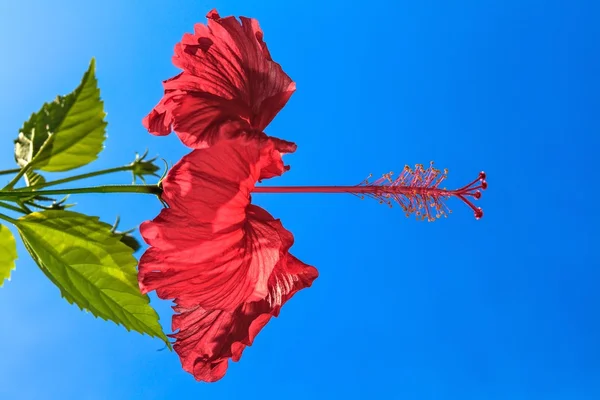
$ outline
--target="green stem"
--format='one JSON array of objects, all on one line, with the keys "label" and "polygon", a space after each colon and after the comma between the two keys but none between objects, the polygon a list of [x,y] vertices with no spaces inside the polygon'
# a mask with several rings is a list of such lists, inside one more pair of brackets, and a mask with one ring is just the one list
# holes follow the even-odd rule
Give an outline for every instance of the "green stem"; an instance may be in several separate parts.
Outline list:
[{"label": "green stem", "polygon": [[81,188],[50,190],[18,191],[0,191],[0,199],[6,199],[13,200],[14,198],[29,197],[33,194],[45,196],[57,195],[76,194],[99,193],[132,193],[153,194],[158,195],[163,191],[156,185],[108,185],[104,186]]},{"label": "green stem", "polygon": [[127,166],[116,167],[78,175],[73,176],[57,180],[47,182],[38,185],[16,189],[16,191],[27,191],[40,189],[46,187],[53,186],[74,181],[85,179],[97,176],[102,175],[124,171],[132,170],[132,165],[125,165]]},{"label": "green stem", "polygon": [[0,172],[0,176],[3,175],[7,175],[17,173],[20,171],[20,168],[14,168],[16,169],[2,170]]},{"label": "green stem", "polygon": [[24,214],[27,214],[27,212],[18,207],[16,207],[10,204],[4,202],[0,202],[0,207],[1,207],[17,212]]},{"label": "green stem", "polygon": [[3,189],[4,190],[12,190],[16,183],[22,178],[25,173],[29,170],[31,162],[27,164],[23,167],[24,168],[19,169],[18,173],[15,176]]},{"label": "green stem", "polygon": [[18,221],[4,214],[0,213],[0,219],[4,220],[12,224],[18,223],[16,222]]},{"label": "green stem", "polygon": [[4,187],[3,190],[12,190],[17,182],[28,172],[31,167],[35,162],[40,155],[45,153],[43,152],[53,143],[54,135],[50,135],[44,142],[40,147],[36,154],[27,162],[27,164],[22,167],[17,174],[9,183],[9,184]]}]

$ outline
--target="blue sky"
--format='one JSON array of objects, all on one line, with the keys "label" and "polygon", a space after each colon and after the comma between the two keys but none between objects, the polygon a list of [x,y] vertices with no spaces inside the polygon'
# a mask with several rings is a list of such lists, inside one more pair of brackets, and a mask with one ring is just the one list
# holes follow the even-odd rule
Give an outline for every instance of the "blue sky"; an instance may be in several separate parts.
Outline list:
[{"label": "blue sky", "polygon": [[[94,56],[109,124],[106,148],[98,161],[81,172],[125,164],[146,148],[174,163],[187,151],[175,136],[156,138],[146,133],[140,121],[162,96],[161,81],[177,73],[170,61],[174,44],[215,6],[222,15],[242,15],[259,19],[273,57],[297,83],[298,90],[266,132],[298,143],[298,153],[286,157],[292,171],[270,184],[285,185],[356,184],[366,177],[433,160],[450,171],[447,187],[460,187],[485,169],[490,186],[480,203],[486,214],[476,222],[471,211],[457,201],[451,201],[452,217],[433,223],[418,222],[393,209],[347,195],[254,195],[254,200],[275,216],[296,236],[292,253],[321,272],[313,287],[298,294],[262,332],[221,382],[202,384],[181,370],[177,354],[161,351],[162,343],[99,320],[67,304],[21,248],[17,269],[0,293],[0,399],[111,399],[236,398],[477,399],[600,399],[599,258],[597,252],[599,214],[594,208],[598,190],[593,177],[599,144],[600,104],[598,2],[570,0],[372,1],[151,1],[21,1],[0,3],[0,139],[0,169],[13,168],[12,141],[23,121],[44,102],[73,89]],[[154,198],[138,195],[76,196],[79,211],[97,214],[110,223],[120,214],[124,229],[156,216],[161,206]],[[170,304],[151,297],[167,329],[170,325]],[[98,179],[91,183],[129,183],[128,174]]]}]

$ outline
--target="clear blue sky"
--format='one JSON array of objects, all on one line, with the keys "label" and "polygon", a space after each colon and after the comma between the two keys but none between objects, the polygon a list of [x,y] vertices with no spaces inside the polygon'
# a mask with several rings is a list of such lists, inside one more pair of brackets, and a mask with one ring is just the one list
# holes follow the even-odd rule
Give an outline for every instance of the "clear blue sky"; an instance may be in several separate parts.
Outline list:
[{"label": "clear blue sky", "polygon": [[[290,399],[567,399],[600,399],[600,270],[596,170],[600,142],[599,7],[598,1],[556,0],[386,1],[147,1],[19,1],[0,3],[0,122],[0,169],[13,168],[12,141],[23,121],[44,102],[75,88],[91,57],[97,58],[97,72],[108,115],[108,141],[99,161],[81,172],[124,164],[146,148],[174,162],[187,151],[174,136],[159,139],[146,133],[140,121],[162,96],[161,81],[177,73],[170,61],[174,44],[215,6],[222,15],[242,15],[259,19],[273,57],[297,83],[298,90],[267,132],[298,143],[298,152],[286,158],[292,170],[269,184],[355,184],[367,176],[431,161],[450,170],[449,186],[462,186],[485,169],[490,186],[481,202],[486,216],[478,222],[464,205],[452,201],[453,216],[432,224],[406,219],[400,211],[347,195],[254,195],[255,202],[280,219],[296,238],[292,253],[321,271],[316,283],[292,299],[245,352],[240,363],[231,363],[227,377],[214,384],[199,383],[182,371],[176,354],[161,350],[162,343],[96,319],[67,304],[20,247],[21,258],[11,280],[0,291],[0,399],[263,399],[271,397]],[[124,229],[156,216],[161,205],[151,196],[77,196],[78,210],[98,214],[109,223],[120,213]],[[170,304],[152,297],[166,328],[170,326]],[[129,183],[129,175],[98,179],[94,183]]]}]

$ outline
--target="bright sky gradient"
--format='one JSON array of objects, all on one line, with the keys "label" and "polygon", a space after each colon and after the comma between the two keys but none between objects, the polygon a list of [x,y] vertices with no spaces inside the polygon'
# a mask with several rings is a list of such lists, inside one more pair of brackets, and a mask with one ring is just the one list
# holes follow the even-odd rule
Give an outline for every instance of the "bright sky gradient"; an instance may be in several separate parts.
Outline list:
[{"label": "bright sky gradient", "polygon": [[[273,57],[296,82],[298,90],[266,132],[298,143],[298,152],[285,158],[293,169],[268,185],[356,184],[366,177],[433,160],[451,171],[447,187],[463,186],[485,169],[490,187],[480,203],[486,216],[477,222],[468,208],[453,200],[451,218],[430,223],[406,219],[401,211],[348,195],[255,195],[253,199],[276,217],[296,236],[293,254],[321,271],[313,287],[298,293],[266,327],[222,381],[212,384],[199,383],[181,369],[177,354],[162,350],[162,343],[90,316],[67,304],[21,247],[17,269],[0,293],[0,399],[338,399],[578,400],[600,398],[600,259],[598,252],[600,216],[594,206],[599,191],[594,176],[600,143],[600,59],[598,50],[600,2],[575,0],[351,1],[74,1],[1,1],[0,6],[0,140],[0,169],[14,168],[11,144],[23,122],[46,101],[75,88],[92,57],[96,57],[99,82],[109,121],[106,149],[98,161],[80,172],[126,164],[147,148],[174,163],[187,151],[175,136],[159,138],[147,134],[140,122],[162,96],[161,81],[179,72],[170,64],[174,44],[214,7],[223,15],[242,15],[259,19]],[[133,195],[75,196],[78,211],[96,214],[111,224],[119,213],[124,230],[156,216],[162,205],[152,196]],[[170,304],[151,295],[166,330],[170,328]],[[89,183],[130,183],[130,177],[125,174],[95,180]]]}]

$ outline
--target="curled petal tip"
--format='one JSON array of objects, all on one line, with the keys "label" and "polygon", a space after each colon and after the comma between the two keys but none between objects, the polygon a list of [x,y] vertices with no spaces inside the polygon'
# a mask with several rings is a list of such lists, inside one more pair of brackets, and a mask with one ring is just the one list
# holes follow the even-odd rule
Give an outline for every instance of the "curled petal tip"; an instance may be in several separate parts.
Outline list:
[{"label": "curled petal tip", "polygon": [[216,8],[213,9],[207,13],[206,18],[209,19],[215,19],[215,20],[220,18],[220,16]]}]

